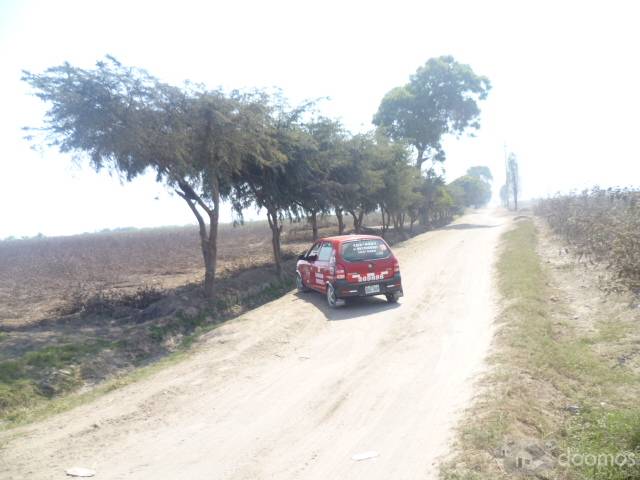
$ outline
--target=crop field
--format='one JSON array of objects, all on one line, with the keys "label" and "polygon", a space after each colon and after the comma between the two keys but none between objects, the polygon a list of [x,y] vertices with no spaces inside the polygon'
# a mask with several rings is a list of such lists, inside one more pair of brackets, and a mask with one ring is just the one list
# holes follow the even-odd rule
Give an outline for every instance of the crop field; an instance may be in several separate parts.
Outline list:
[{"label": "crop field", "polygon": [[[280,295],[293,288],[292,276],[278,277],[273,262],[270,230],[266,222],[257,221],[235,226],[228,224],[220,225],[216,301],[212,304],[206,302],[201,291],[204,270],[197,229],[191,226],[119,231],[60,237],[0,241],[0,423],[18,421],[34,409],[47,407],[48,401],[69,392],[96,385],[103,381],[159,359],[188,345],[198,333],[214,327],[221,322]],[[307,223],[286,223],[282,235],[285,273],[293,273],[296,256],[311,244],[312,233]],[[319,236],[337,233],[333,217],[324,217],[319,224]],[[366,218],[369,225],[376,225],[376,215]]]},{"label": "crop field", "polygon": [[[197,229],[189,226],[78,235],[66,237],[39,238],[0,242],[0,327],[13,327],[34,323],[70,309],[80,299],[102,292],[132,293],[141,288],[166,290],[201,281],[203,275],[202,260]],[[218,275],[223,277],[236,271],[270,263],[272,258],[269,229],[265,222],[251,222],[241,226],[221,225],[218,261]],[[310,232],[299,224],[291,224],[285,231],[285,251],[297,253],[310,243]]]},{"label": "crop field", "polygon": [[596,188],[586,190],[579,194],[564,195],[539,201],[535,213],[544,217],[553,231],[558,234],[573,248],[580,259],[591,262],[598,262],[605,265],[610,275],[607,279],[609,289],[628,288],[635,292],[640,292],[640,190],[615,188],[605,189]]}]

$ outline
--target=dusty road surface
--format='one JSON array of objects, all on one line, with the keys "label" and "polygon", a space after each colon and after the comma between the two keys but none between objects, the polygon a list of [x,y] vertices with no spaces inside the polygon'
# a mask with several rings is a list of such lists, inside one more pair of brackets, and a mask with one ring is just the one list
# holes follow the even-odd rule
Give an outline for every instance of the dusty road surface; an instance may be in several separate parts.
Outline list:
[{"label": "dusty road surface", "polygon": [[[79,466],[96,470],[96,479],[351,479],[424,479],[436,477],[435,461],[445,452],[459,411],[470,401],[473,376],[481,370],[493,331],[492,322],[495,314],[492,269],[499,237],[510,221],[487,210],[461,217],[454,225],[413,238],[395,249],[401,263],[405,296],[397,306],[376,298],[360,300],[341,309],[330,310],[318,293],[292,293],[244,315],[209,333],[191,357],[146,379],[109,394],[93,402],[29,427],[0,434],[0,479],[63,479],[66,467]],[[352,459],[353,454],[376,451],[377,457],[359,461]]]}]

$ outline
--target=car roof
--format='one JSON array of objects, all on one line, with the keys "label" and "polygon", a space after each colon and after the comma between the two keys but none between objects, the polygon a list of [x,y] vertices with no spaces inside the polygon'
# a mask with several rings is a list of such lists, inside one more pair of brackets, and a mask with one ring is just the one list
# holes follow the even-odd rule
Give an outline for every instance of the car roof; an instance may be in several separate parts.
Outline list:
[{"label": "car roof", "polygon": [[321,240],[323,240],[340,243],[357,240],[370,239],[368,240],[378,239],[382,240],[382,238],[378,236],[373,235],[353,234],[348,235],[342,235],[336,236],[326,237]]}]

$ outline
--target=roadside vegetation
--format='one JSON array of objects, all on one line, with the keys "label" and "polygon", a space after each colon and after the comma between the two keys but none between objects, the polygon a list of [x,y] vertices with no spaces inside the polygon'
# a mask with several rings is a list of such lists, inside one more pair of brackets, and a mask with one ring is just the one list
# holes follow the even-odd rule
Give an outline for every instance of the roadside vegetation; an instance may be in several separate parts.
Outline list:
[{"label": "roadside vegetation", "polygon": [[640,365],[637,346],[637,297],[626,293],[606,293],[597,280],[606,265],[591,265],[587,268],[579,262],[580,257],[566,252],[564,242],[552,234],[542,220],[520,216],[512,230],[505,234],[497,268],[497,275],[502,304],[489,371],[480,381],[481,393],[465,416],[457,438],[455,453],[441,468],[442,479],[520,478],[621,479],[640,478],[640,411],[637,400],[640,390]]},{"label": "roadside vegetation", "polygon": [[536,210],[537,214],[544,217],[551,228],[557,234],[570,246],[581,261],[603,263],[610,274],[606,279],[608,289],[628,288],[640,294],[640,190],[617,188],[603,189],[596,187],[578,194],[560,195],[539,201]]},{"label": "roadside vegetation", "polygon": [[281,237],[284,220],[307,219],[316,238],[318,218],[330,213],[336,215],[340,234],[346,229],[345,217],[350,215],[354,232],[360,232],[365,214],[380,211],[383,235],[391,228],[403,234],[417,222],[425,227],[445,221],[465,206],[485,204],[489,197],[476,174],[454,185],[446,185],[441,166],[445,159],[441,144],[444,135],[461,135],[479,128],[480,103],[490,92],[490,81],[450,56],[429,59],[405,84],[390,91],[382,100],[373,121],[376,128],[366,133],[351,134],[338,121],[318,114],[315,100],[292,106],[280,91],[221,91],[190,83],[181,86],[167,85],[142,69],[128,67],[108,56],[91,70],[64,64],[39,73],[24,72],[23,78],[48,108],[42,127],[28,129],[29,137],[40,147],[48,146],[87,159],[94,170],[108,169],[128,181],[151,170],[163,184],[183,199],[197,221],[204,272],[204,293],[209,300],[215,298],[220,204],[226,201],[233,206],[240,222],[246,208],[259,208],[266,213],[275,268],[279,275],[283,275]]}]

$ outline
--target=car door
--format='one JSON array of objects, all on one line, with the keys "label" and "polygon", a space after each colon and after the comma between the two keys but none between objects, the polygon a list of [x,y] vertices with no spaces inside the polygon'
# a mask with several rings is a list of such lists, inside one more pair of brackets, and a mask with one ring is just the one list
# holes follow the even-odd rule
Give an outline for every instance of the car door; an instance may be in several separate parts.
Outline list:
[{"label": "car door", "polygon": [[324,292],[326,289],[326,284],[329,279],[330,273],[330,260],[333,253],[333,246],[331,242],[324,241],[322,244],[318,253],[318,258],[315,264],[315,281],[318,289]]},{"label": "car door", "polygon": [[305,259],[305,263],[302,267],[301,275],[306,286],[312,288],[316,289],[317,287],[315,280],[315,265],[321,244],[321,242],[319,241],[312,246],[306,255]]}]

